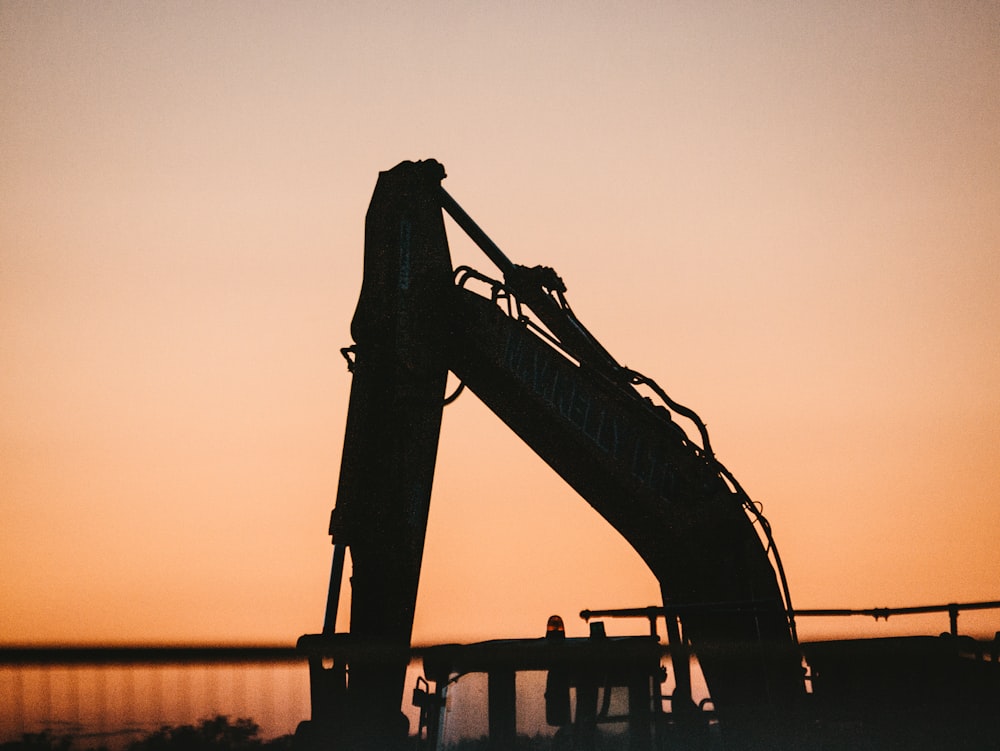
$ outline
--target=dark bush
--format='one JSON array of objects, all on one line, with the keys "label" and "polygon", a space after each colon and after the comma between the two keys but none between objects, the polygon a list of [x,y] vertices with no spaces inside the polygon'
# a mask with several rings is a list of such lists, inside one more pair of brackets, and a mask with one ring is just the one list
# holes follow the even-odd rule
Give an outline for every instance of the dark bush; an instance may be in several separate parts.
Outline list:
[{"label": "dark bush", "polygon": [[[226,716],[220,715],[203,719],[196,725],[165,726],[128,745],[126,751],[246,751],[250,750],[283,751],[291,748],[291,736],[284,736],[267,741],[258,738],[259,726],[250,719],[240,718],[233,722]],[[0,751],[107,751],[107,747],[76,746],[71,735],[56,736],[46,730],[40,733],[26,734],[19,740],[0,744]]]}]

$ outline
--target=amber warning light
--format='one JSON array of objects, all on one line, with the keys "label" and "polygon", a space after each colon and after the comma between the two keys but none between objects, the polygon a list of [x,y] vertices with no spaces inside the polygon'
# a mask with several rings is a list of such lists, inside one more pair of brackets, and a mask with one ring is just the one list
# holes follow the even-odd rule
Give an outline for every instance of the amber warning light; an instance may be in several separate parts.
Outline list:
[{"label": "amber warning light", "polygon": [[565,638],[565,628],[562,618],[558,615],[551,615],[548,620],[546,630],[546,638],[551,639],[560,639]]}]

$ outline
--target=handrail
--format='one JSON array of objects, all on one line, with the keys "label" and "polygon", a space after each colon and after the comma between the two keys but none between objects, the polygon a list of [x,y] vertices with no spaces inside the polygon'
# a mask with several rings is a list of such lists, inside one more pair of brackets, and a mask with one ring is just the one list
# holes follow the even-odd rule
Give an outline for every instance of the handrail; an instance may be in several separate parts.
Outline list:
[{"label": "handrail", "polygon": [[[951,635],[958,635],[957,621],[960,611],[1000,609],[1000,600],[989,601],[901,607],[881,607],[862,609],[834,608],[822,609],[796,609],[787,611],[789,617],[827,617],[864,616],[887,620],[891,615],[907,615],[945,612],[949,614]],[[765,611],[767,603],[759,601],[731,602],[687,604],[672,604],[665,606],[594,610],[582,610],[579,616],[586,621],[596,617],[620,618],[637,617],[648,618],[655,633],[655,620],[660,617],[682,615],[686,612],[709,613],[744,613],[755,610]]]}]

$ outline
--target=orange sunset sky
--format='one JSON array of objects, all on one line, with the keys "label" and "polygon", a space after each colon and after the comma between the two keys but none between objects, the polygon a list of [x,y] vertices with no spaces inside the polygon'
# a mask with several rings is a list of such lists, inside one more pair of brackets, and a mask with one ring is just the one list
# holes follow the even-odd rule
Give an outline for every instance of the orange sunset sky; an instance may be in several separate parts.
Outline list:
[{"label": "orange sunset sky", "polygon": [[[781,549],[796,607],[863,607],[1000,600],[1000,5],[989,2],[510,2],[71,3],[0,1],[0,642],[291,642],[321,628],[331,549],[326,529],[334,500],[351,378],[341,357],[361,280],[364,216],[378,172],[406,159],[438,158],[450,173],[444,185],[515,262],[554,266],[567,283],[573,309],[620,361],[649,375],[706,419],[715,451],[767,514]],[[467,393],[446,409],[414,638],[418,642],[540,635],[549,613],[563,613],[571,633],[584,634],[579,609],[654,604],[657,585],[623,540]],[[799,623],[801,637],[946,630],[947,616]],[[455,260],[494,271],[449,223]],[[962,615],[962,630],[993,636],[1000,613]]]}]

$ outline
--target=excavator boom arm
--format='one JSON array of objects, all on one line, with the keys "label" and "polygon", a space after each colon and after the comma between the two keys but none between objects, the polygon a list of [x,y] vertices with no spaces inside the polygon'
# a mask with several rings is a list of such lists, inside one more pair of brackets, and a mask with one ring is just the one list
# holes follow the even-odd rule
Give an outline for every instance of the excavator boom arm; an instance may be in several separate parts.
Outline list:
[{"label": "excavator boom arm", "polygon": [[[728,482],[704,440],[699,448],[665,409],[642,397],[631,384],[636,375],[620,366],[568,309],[561,280],[549,269],[519,267],[511,262],[439,185],[445,171],[437,162],[404,163],[380,175],[366,221],[364,282],[352,326],[354,374],[337,501],[330,528],[341,562],[345,545],[352,555],[350,634],[333,634],[341,574],[336,553],[325,634],[299,641],[312,655],[313,723],[358,748],[384,748],[400,737],[397,722],[421,561],[447,374],[450,370],[633,545],[660,583],[665,603],[684,603],[684,637],[693,644],[720,716],[744,726],[797,699],[802,681],[782,593],[765,546],[745,510],[741,491]],[[488,283],[488,297],[455,283],[441,208],[467,231],[505,275],[502,283],[470,271],[459,276]],[[321,657],[347,643],[333,669],[321,666]],[[716,603],[751,603],[745,610],[712,608]],[[527,306],[544,328],[532,327],[521,306]]]}]

